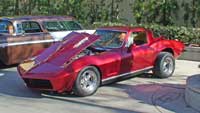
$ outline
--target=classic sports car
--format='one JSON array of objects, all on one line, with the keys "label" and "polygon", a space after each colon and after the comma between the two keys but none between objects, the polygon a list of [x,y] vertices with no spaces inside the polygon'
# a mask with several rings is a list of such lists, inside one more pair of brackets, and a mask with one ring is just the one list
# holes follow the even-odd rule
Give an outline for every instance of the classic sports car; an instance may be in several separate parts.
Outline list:
[{"label": "classic sports car", "polygon": [[95,34],[91,35],[84,33],[79,33],[73,32],[64,38],[63,42],[56,43],[50,47],[34,58],[28,59],[22,63],[18,66],[18,70],[21,76],[26,83],[27,87],[40,90],[47,90],[60,92],[69,91],[73,91],[76,95],[81,96],[85,96],[92,95],[97,90],[100,85],[105,84],[114,80],[119,80],[120,78],[124,78],[143,73],[147,71],[152,70],[155,76],[162,78],[166,78],[172,76],[175,68],[175,62],[174,58],[176,58],[181,54],[184,49],[184,46],[181,42],[173,40],[166,40],[163,36],[159,37],[154,37],[153,33],[149,30],[143,28],[121,27],[104,27],[96,30]]},{"label": "classic sports car", "polygon": [[89,32],[90,33],[92,31],[83,30],[80,24],[76,22],[76,21],[73,17],[63,16],[24,16],[26,17],[6,18],[0,18],[0,66],[3,65],[10,65],[19,63],[25,59],[26,59],[33,56],[39,52],[37,51],[40,51],[50,46],[53,42],[62,40],[66,35],[73,31],[85,32]]}]

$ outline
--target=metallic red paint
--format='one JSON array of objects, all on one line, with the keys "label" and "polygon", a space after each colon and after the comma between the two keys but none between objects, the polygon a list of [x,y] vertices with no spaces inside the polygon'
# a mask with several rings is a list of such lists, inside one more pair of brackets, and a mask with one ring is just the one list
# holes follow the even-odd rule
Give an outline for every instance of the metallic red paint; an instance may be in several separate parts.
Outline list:
[{"label": "metallic red paint", "polygon": [[[53,89],[48,89],[37,87],[36,89],[57,91],[60,92],[67,91],[71,91],[77,76],[80,70],[87,66],[95,66],[99,71],[101,75],[101,81],[105,81],[114,78],[118,77],[120,75],[125,75],[125,73],[138,72],[142,70],[151,69],[154,65],[157,56],[160,52],[165,51],[171,52],[175,58],[179,56],[184,49],[184,45],[180,42],[173,40],[168,40],[163,37],[154,38],[153,33],[149,30],[142,28],[120,27],[103,27],[98,30],[112,30],[123,31],[127,32],[125,41],[127,41],[132,32],[145,32],[147,37],[147,43],[140,45],[133,45],[129,48],[125,47],[125,44],[120,48],[111,49],[111,50],[92,55],[87,55],[74,60],[72,60],[75,56],[89,46],[99,38],[98,36],[86,34],[72,33],[64,38],[65,42],[60,42],[53,45],[49,48],[43,52],[34,59],[32,61],[35,61],[34,65],[29,69],[23,69],[23,63],[18,66],[18,70],[20,74],[23,79],[27,79],[48,80],[51,84]],[[32,60],[30,60],[25,62],[28,62]]]}]

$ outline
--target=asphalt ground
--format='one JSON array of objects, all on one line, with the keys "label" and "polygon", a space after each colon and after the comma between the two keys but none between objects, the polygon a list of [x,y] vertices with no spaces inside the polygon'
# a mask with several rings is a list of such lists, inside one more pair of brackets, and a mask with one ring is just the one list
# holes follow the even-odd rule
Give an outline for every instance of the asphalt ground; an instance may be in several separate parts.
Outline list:
[{"label": "asphalt ground", "polygon": [[11,67],[4,69],[0,69],[0,113],[170,113],[174,112],[179,113],[199,113],[193,109],[186,104],[184,98],[185,86],[187,77],[200,74],[200,67],[199,69],[200,62],[187,61],[183,60],[176,60],[176,68],[175,72],[173,76],[167,79],[160,79],[155,77],[150,73],[137,76],[130,79],[114,83],[100,87],[94,95],[86,97],[77,97],[73,95],[69,94],[59,94],[47,92],[41,92],[32,90],[27,88],[24,84],[22,80],[17,72],[16,67]]}]

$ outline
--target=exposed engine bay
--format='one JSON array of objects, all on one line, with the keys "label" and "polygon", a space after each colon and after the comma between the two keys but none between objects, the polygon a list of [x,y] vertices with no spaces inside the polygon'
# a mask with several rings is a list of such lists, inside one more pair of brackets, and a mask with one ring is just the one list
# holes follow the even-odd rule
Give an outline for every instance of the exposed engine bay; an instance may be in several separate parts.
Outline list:
[{"label": "exposed engine bay", "polygon": [[92,55],[96,54],[92,51],[88,49],[86,49],[84,50],[73,58],[75,59],[79,59],[79,58],[87,55],[90,56],[88,55]]},{"label": "exposed engine bay", "polygon": [[91,46],[85,49],[80,53],[74,57],[74,60],[82,57],[87,55],[87,56],[99,54],[108,50],[104,48],[93,47],[95,46]]}]

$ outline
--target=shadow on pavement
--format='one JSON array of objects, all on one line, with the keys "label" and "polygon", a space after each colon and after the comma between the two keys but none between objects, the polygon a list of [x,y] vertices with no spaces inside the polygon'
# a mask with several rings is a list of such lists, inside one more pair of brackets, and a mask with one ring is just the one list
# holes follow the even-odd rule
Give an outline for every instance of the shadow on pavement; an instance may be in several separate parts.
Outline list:
[{"label": "shadow on pavement", "polygon": [[42,97],[40,93],[34,92],[26,87],[24,84],[23,80],[20,77],[16,71],[15,67],[14,69],[13,67],[13,71],[10,71],[10,68],[8,72],[8,69],[0,69],[0,95],[7,95],[21,97],[36,98],[40,98]]},{"label": "shadow on pavement", "polygon": [[184,97],[185,91],[185,85],[177,84],[156,84],[158,83],[152,84],[148,84],[134,85],[130,85],[118,83],[108,86],[110,87],[121,88],[125,92],[133,99],[139,100],[141,104],[142,103],[153,105],[158,111],[159,112],[164,112],[162,108],[166,109],[170,111],[181,113],[198,113],[198,112],[186,105]]},{"label": "shadow on pavement", "polygon": [[114,113],[141,113],[138,111],[130,110],[121,108],[108,106],[104,105],[101,104],[101,105],[94,102],[90,102],[86,101],[83,100],[83,96],[81,100],[75,99],[71,100],[73,99],[65,98],[61,98],[53,96],[46,96],[46,98],[53,99],[53,100],[57,100],[65,102],[69,102],[73,104],[75,104],[87,106],[101,108],[105,109],[110,110]]}]

